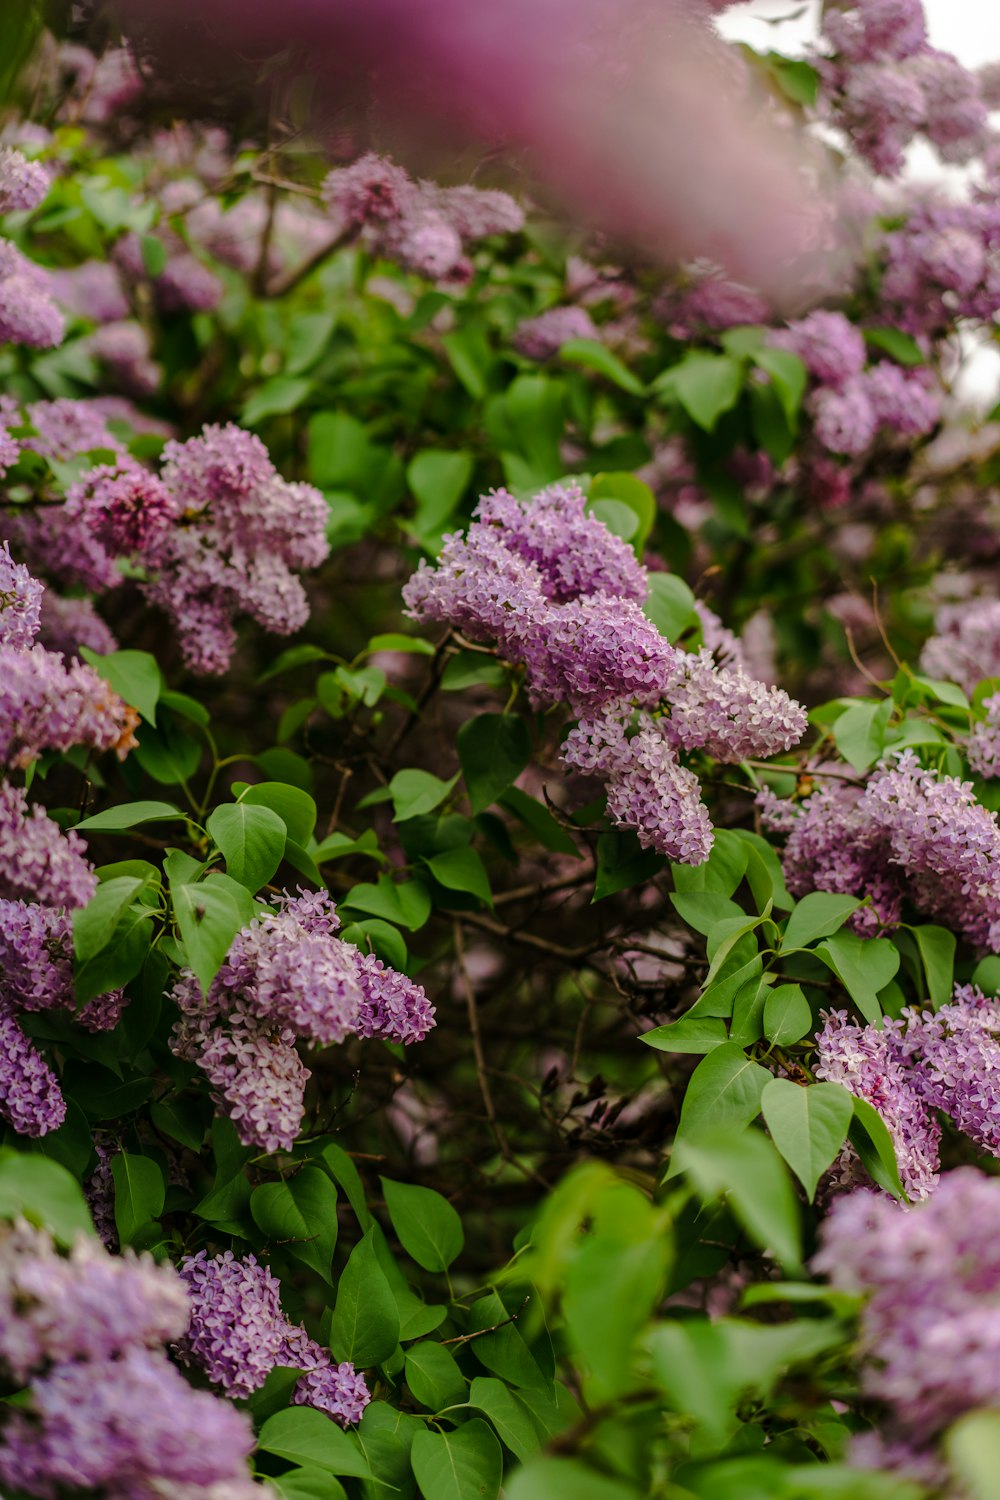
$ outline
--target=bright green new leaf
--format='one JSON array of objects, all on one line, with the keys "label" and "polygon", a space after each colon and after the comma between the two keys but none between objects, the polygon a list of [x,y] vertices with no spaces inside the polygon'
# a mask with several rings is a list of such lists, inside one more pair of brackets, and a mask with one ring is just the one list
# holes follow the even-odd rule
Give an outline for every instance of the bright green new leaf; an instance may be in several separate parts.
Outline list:
[{"label": "bright green new leaf", "polygon": [[649,575],[649,591],[642,610],[666,639],[671,642],[677,641],[681,635],[701,625],[695,606],[695,597],[689,586],[677,574],[658,572]]},{"label": "bright green new leaf", "polygon": [[812,1030],[814,1023],[812,1010],[799,984],[783,984],[772,989],[765,1002],[763,1021],[764,1034],[768,1041],[778,1045],[788,1045],[800,1040]]},{"label": "bright green new leaf", "polygon": [[676,1140],[688,1140],[703,1132],[725,1127],[739,1132],[759,1114],[762,1091],[772,1076],[769,1071],[749,1059],[741,1047],[728,1041],[717,1047],[705,1057],[691,1075],[683,1101]]},{"label": "bright green new leaf", "polygon": [[804,1087],[786,1079],[773,1079],[763,1090],[761,1104],[763,1116],[775,1145],[805,1188],[809,1201],[813,1201],[819,1179],[836,1158],[846,1138],[854,1113],[852,1095],[840,1084],[823,1082]]},{"label": "bright green new leaf", "polygon": [[676,1053],[708,1053],[727,1041],[727,1029],[724,1019],[706,1016],[692,1018],[684,1017],[640,1035],[640,1040],[657,1050]]},{"label": "bright green new leaf", "polygon": [[267,781],[249,787],[241,793],[239,800],[240,804],[269,808],[279,817],[285,826],[288,839],[304,847],[312,836],[316,824],[317,810],[314,798],[298,787],[278,781]]},{"label": "bright green new leaf", "polygon": [[670,1172],[686,1171],[707,1199],[724,1194],[738,1219],[761,1248],[772,1252],[789,1271],[801,1267],[801,1241],[799,1208],[790,1180],[776,1149],[759,1130],[731,1128],[719,1123],[713,1128],[706,1127],[697,1137],[678,1138]]},{"label": "bright green new leaf", "polygon": [[640,1500],[640,1489],[623,1480],[605,1475],[577,1459],[550,1457],[536,1458],[515,1471],[505,1489],[507,1500]]},{"label": "bright green new leaf", "polygon": [[680,362],[661,375],[654,384],[654,388],[673,395],[696,424],[706,431],[713,431],[720,416],[736,405],[743,386],[745,365],[731,355],[689,350]]}]

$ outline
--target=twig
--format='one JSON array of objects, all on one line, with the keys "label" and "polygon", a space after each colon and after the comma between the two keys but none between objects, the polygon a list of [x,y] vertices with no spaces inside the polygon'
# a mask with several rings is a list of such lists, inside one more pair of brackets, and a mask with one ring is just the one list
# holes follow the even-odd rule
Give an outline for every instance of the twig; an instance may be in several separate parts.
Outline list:
[{"label": "twig", "polygon": [[526,1295],[522,1303],[516,1312],[504,1320],[486,1328],[444,1340],[440,1341],[442,1345],[464,1344],[499,1330],[516,1322],[530,1299],[530,1295]]},{"label": "twig", "polygon": [[880,637],[888,653],[898,670],[902,670],[902,664],[890,642],[880,613],[877,581],[873,576],[870,580],[872,588],[873,611]]},{"label": "twig", "polygon": [[352,227],[339,232],[291,271],[265,288],[263,295],[269,298],[279,298],[285,296],[303,281],[329,257],[351,240],[355,234]]}]

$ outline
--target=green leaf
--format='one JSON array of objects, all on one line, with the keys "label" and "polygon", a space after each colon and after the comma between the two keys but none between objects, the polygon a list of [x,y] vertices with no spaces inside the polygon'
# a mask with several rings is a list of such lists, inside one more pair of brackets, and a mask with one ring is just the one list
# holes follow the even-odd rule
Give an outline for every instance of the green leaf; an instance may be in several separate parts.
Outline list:
[{"label": "green leaf", "polygon": [[896,362],[905,366],[918,366],[926,363],[926,357],[916,339],[897,328],[887,326],[864,329],[864,338],[869,345],[885,352]]},{"label": "green leaf", "polygon": [[120,650],[103,656],[83,645],[78,652],[125,702],[138,710],[143,719],[155,726],[156,718],[156,707],[164,686],[161,670],[155,657],[145,652],[133,650]]},{"label": "green leaf", "polygon": [[818,93],[819,75],[816,69],[809,63],[801,59],[791,58],[776,52],[771,52],[766,55],[767,63],[772,74],[786,96],[795,103],[811,107],[815,105]]},{"label": "green leaf", "polygon": [[773,1079],[763,1090],[761,1104],[763,1116],[775,1145],[805,1188],[809,1201],[813,1201],[819,1178],[835,1159],[844,1143],[853,1115],[853,1097],[841,1084],[822,1082],[804,1088],[786,1079]]},{"label": "green leaf", "polygon": [[239,799],[240,803],[269,808],[283,821],[288,839],[303,847],[312,836],[316,824],[317,810],[315,800],[306,792],[298,787],[277,781],[270,781],[252,785],[242,792]]},{"label": "green leaf", "polygon": [[493,899],[488,875],[480,855],[470,847],[459,847],[434,856],[425,861],[435,880],[448,889],[470,893],[492,909]]},{"label": "green leaf", "polygon": [[706,431],[713,431],[720,416],[737,404],[743,384],[744,367],[741,361],[729,355],[690,350],[682,360],[659,377],[653,387],[673,395],[696,424]]},{"label": "green leaf", "polygon": [[944,1443],[950,1469],[955,1479],[959,1481],[962,1493],[970,1500],[994,1500],[997,1492],[997,1477],[1000,1472],[1000,1412],[983,1410],[972,1412],[960,1418],[947,1432]]},{"label": "green leaf", "polygon": [[528,1463],[514,1472],[505,1488],[506,1500],[640,1500],[640,1490],[624,1480],[607,1476],[576,1459],[549,1457],[541,1457]]},{"label": "green leaf", "polygon": [[418,1265],[431,1272],[444,1272],[461,1251],[464,1244],[464,1233],[459,1215],[447,1200],[431,1189],[380,1178],[391,1222],[403,1248]]},{"label": "green leaf", "polygon": [[355,923],[350,923],[341,930],[339,936],[342,941],[352,943],[364,952],[373,952],[391,967],[404,972],[408,962],[406,943],[396,927],[378,918],[369,918]]},{"label": "green leaf", "polygon": [[346,1491],[329,1472],[318,1468],[301,1467],[290,1471],[277,1478],[269,1476],[268,1483],[284,1500],[347,1500]]},{"label": "green leaf", "polygon": [[288,326],[287,352],[285,368],[288,375],[298,375],[315,365],[327,348],[336,325],[337,315],[335,311],[300,313],[291,319]]},{"label": "green leaf", "polygon": [[782,947],[786,950],[804,947],[820,938],[835,933],[861,904],[858,899],[844,895],[821,892],[812,892],[803,897],[795,906],[788,920],[782,940]]},{"label": "green leaf", "polygon": [[414,1437],[411,1458],[413,1471],[425,1500],[498,1500],[503,1467],[502,1451],[499,1443],[487,1424],[478,1417],[449,1432],[420,1431]]},{"label": "green leaf", "polygon": [[507,679],[503,665],[489,653],[460,651],[448,659],[441,680],[442,691],[462,691],[471,686],[483,685],[495,688],[501,688]]},{"label": "green leaf", "polygon": [[363,883],[353,887],[341,905],[341,909],[350,908],[382,918],[415,931],[423,926],[431,913],[431,900],[426,887],[419,881],[413,880],[397,883],[387,874],[380,877],[377,884]]},{"label": "green leaf", "polygon": [[312,380],[302,376],[278,375],[267,381],[250,395],[244,404],[240,420],[244,426],[253,427],[270,416],[288,413],[297,410],[305,401],[313,387]]},{"label": "green leaf", "polygon": [[143,266],[147,276],[154,279],[162,275],[166,265],[167,255],[166,247],[162,240],[153,235],[143,234],[140,238],[140,248]]},{"label": "green leaf", "polygon": [[494,1377],[478,1376],[473,1379],[468,1399],[469,1405],[485,1414],[505,1446],[523,1463],[537,1453],[541,1445],[537,1429],[524,1404],[502,1381]]},{"label": "green leaf", "polygon": [[402,822],[415,817],[424,815],[434,809],[448,796],[458,779],[457,775],[445,781],[424,770],[416,769],[404,769],[395,774],[389,784],[394,810],[394,822]]},{"label": "green leaf", "polygon": [[788,1175],[775,1148],[759,1130],[725,1128],[720,1121],[695,1138],[678,1139],[670,1172],[686,1171],[708,1199],[724,1194],[738,1219],[761,1248],[772,1251],[787,1269],[801,1268],[800,1212]]},{"label": "green leaf", "polygon": [[868,1021],[877,1022],[882,1014],[877,994],[895,976],[900,964],[899,949],[887,939],[865,939],[853,933],[838,931],[821,943],[815,950],[816,955],[838,976],[856,1005]]},{"label": "green leaf", "polygon": [[285,1251],[312,1268],[327,1282],[332,1282],[332,1259],[337,1240],[337,1189],[327,1173],[320,1168],[307,1165],[284,1180],[265,1183],[255,1189],[250,1200],[251,1213],[257,1225],[272,1242],[280,1243]]},{"label": "green leaf", "polygon": [[137,1232],[162,1213],[165,1199],[165,1184],[162,1172],[157,1163],[149,1157],[121,1151],[111,1160],[111,1170],[115,1185],[114,1214],[119,1240],[123,1246],[132,1244]]},{"label": "green leaf", "polygon": [[645,393],[645,386],[622,361],[617,355],[596,339],[574,338],[563,343],[559,350],[559,357],[562,362],[593,370],[621,389],[632,395],[641,396]]},{"label": "green leaf", "polygon": [[428,533],[439,529],[455,511],[471,480],[474,464],[472,455],[464,450],[422,449],[411,459],[406,472],[408,484],[417,501],[415,528],[419,533]]},{"label": "green leaf", "polygon": [[473,812],[481,813],[509,789],[531,759],[531,742],[527,726],[519,717],[511,715],[483,714],[466,721],[458,731],[457,742],[459,758]]},{"label": "green leaf", "polygon": [[365,1368],[389,1358],[399,1343],[400,1320],[396,1302],[384,1272],[379,1263],[373,1242],[373,1229],[369,1229],[362,1240],[356,1245],[339,1279],[337,1298],[330,1329],[330,1347],[337,1361],[350,1360],[359,1368]]},{"label": "green leaf", "polygon": [[605,526],[608,532],[624,541],[631,541],[638,532],[638,519],[633,509],[623,502],[615,499],[597,499],[588,506],[590,513]]},{"label": "green leaf", "polygon": [[891,698],[878,702],[865,702],[854,705],[838,718],[832,726],[833,739],[844,759],[858,772],[869,770],[882,754],[885,745],[886,729],[893,707]]},{"label": "green leaf", "polygon": [[321,1160],[334,1179],[341,1187],[357,1218],[361,1228],[365,1233],[371,1227],[372,1219],[367,1207],[363,1185],[357,1167],[342,1147],[332,1140],[322,1141]]},{"label": "green leaf", "polygon": [[595,902],[644,882],[660,872],[665,866],[665,859],[655,851],[642,849],[635,834],[630,829],[600,834],[597,841],[597,863],[593,900]]},{"label": "green leaf", "polygon": [[519,819],[544,848],[580,859],[580,852],[570,835],[556,820],[546,806],[518,788],[510,787],[499,800],[499,805]]},{"label": "green leaf", "polygon": [[287,671],[295,670],[298,666],[322,660],[330,660],[330,654],[318,646],[303,643],[289,648],[282,652],[278,656],[258,677],[257,682],[262,683]]},{"label": "green leaf", "polygon": [[767,1070],[749,1059],[740,1046],[726,1041],[708,1054],[691,1075],[683,1101],[677,1133],[678,1139],[688,1139],[703,1131],[726,1126],[736,1132],[748,1125],[759,1113],[762,1092],[773,1076]]},{"label": "green leaf", "polygon": [[47,1228],[62,1245],[70,1246],[79,1234],[95,1237],[94,1225],[79,1181],[61,1164],[47,1157],[33,1153],[23,1153],[4,1147],[0,1149],[0,1218],[9,1220],[22,1216],[37,1225]]},{"label": "green leaf", "polygon": [[810,1032],[814,1024],[812,1010],[799,984],[783,984],[772,989],[765,1002],[763,1020],[764,1036],[772,1043],[778,1045],[790,1045],[800,1040]]},{"label": "green leaf", "polygon": [[284,854],[287,832],[285,822],[271,807],[240,801],[218,806],[207,819],[206,829],[225,858],[228,875],[253,894],[272,878]]},{"label": "green leaf", "polygon": [[865,1168],[875,1183],[896,1198],[905,1197],[900,1177],[892,1138],[878,1111],[866,1100],[854,1098],[854,1119],[848,1133],[850,1140]]},{"label": "green leaf", "polygon": [[638,552],[643,547],[657,517],[657,503],[652,490],[648,485],[629,472],[617,471],[603,471],[593,475],[588,492],[588,501],[593,502],[606,499],[613,499],[629,507],[634,513],[638,523],[633,542]]},{"label": "green leaf", "polygon": [[187,816],[173,805],[158,801],[140,801],[115,806],[86,818],[74,825],[75,831],[118,831],[127,829],[142,823],[160,820],[182,818]]},{"label": "green leaf", "polygon": [[435,655],[435,648],[432,643],[421,637],[406,635],[396,632],[375,635],[370,638],[365,649],[365,655],[383,652],[397,652],[430,656]]},{"label": "green leaf", "polygon": [[170,888],[173,907],[188,961],[206,994],[225,958],[233,939],[245,924],[237,900],[226,890],[203,881],[197,884],[183,884]]},{"label": "green leaf", "polygon": [[695,608],[695,597],[687,584],[675,574],[657,572],[649,575],[649,591],[643,607],[644,613],[668,641],[674,642],[686,632],[700,626],[700,620]]},{"label": "green leaf", "polygon": [[640,1035],[640,1040],[657,1050],[676,1053],[708,1053],[727,1041],[727,1028],[723,1019],[714,1017],[683,1017],[678,1020],[659,1027]]},{"label": "green leaf", "polygon": [[136,900],[146,883],[141,876],[120,876],[101,882],[87,905],[74,911],[72,917],[75,958],[81,963],[93,957],[107,946],[116,928],[130,905]]},{"label": "green leaf", "polygon": [[954,979],[954,961],[957,942],[955,934],[940,926],[929,924],[912,928],[923,963],[927,982],[928,993],[935,1009],[951,1000]]},{"label": "green leaf", "polygon": [[331,1418],[313,1408],[295,1405],[277,1413],[264,1422],[257,1439],[257,1446],[262,1450],[300,1465],[317,1466],[334,1475],[368,1478],[370,1470],[353,1437],[340,1429]]},{"label": "green leaf", "polygon": [[467,1383],[452,1355],[441,1343],[425,1341],[408,1348],[405,1359],[405,1377],[411,1391],[418,1401],[432,1412],[438,1412],[446,1407],[458,1405],[466,1401]]},{"label": "green leaf", "polygon": [[751,356],[754,364],[770,376],[773,388],[789,423],[794,424],[806,389],[807,381],[807,372],[803,361],[791,352],[766,345],[755,350]]}]

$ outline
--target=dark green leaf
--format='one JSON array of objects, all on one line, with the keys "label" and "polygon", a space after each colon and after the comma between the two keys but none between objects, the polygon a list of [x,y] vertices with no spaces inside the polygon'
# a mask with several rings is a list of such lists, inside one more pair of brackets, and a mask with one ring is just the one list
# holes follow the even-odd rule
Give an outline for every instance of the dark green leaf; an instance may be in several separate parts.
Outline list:
[{"label": "dark green leaf", "polygon": [[452,1354],[441,1343],[424,1341],[407,1350],[405,1361],[405,1377],[411,1391],[416,1399],[432,1413],[466,1402],[467,1382],[458,1367]]},{"label": "dark green leaf", "polygon": [[513,715],[484,714],[467,721],[458,731],[457,742],[459,757],[473,812],[481,812],[506,792],[528,764],[531,756],[531,743],[527,727],[521,719]]},{"label": "dark green leaf", "polygon": [[486,905],[492,908],[493,900],[488,874],[479,854],[470,847],[461,847],[446,851],[427,859],[426,863],[435,880],[448,889],[472,894]]},{"label": "dark green leaf", "polygon": [[501,1446],[485,1421],[476,1418],[449,1432],[420,1431],[414,1436],[411,1458],[414,1473],[424,1500],[497,1500],[500,1490],[503,1465]]},{"label": "dark green leaf", "polygon": [[115,1186],[114,1217],[119,1239],[123,1246],[133,1243],[137,1231],[145,1227],[149,1221],[157,1219],[163,1210],[165,1195],[165,1183],[160,1167],[149,1157],[121,1151],[112,1158],[111,1170]]},{"label": "dark green leaf", "polygon": [[64,1166],[54,1160],[32,1153],[23,1153],[4,1147],[0,1149],[0,1218],[11,1219],[22,1216],[37,1225],[46,1227],[61,1244],[70,1246],[80,1232],[90,1237],[95,1235],[92,1219],[79,1182]]},{"label": "dark green leaf", "polygon": [[87,830],[92,832],[124,830],[145,822],[186,817],[186,815],[170,803],[156,801],[137,801],[118,805],[81,820],[75,827],[78,831]]},{"label": "dark green leaf", "polygon": [[103,656],[84,646],[78,652],[125,702],[136,708],[144,719],[151,724],[156,723],[156,707],[163,689],[162,673],[156,658],[146,652],[131,650],[116,651]]},{"label": "dark green leaf", "polygon": [[836,1158],[846,1138],[853,1116],[853,1097],[841,1084],[821,1082],[804,1088],[786,1079],[773,1079],[763,1090],[761,1105],[763,1116],[775,1145],[805,1188],[809,1201],[813,1201],[818,1180]]},{"label": "dark green leaf", "polygon": [[360,1369],[388,1359],[399,1343],[399,1316],[395,1299],[378,1260],[372,1240],[373,1231],[369,1230],[353,1251],[339,1280],[337,1298],[330,1329],[330,1346],[337,1361],[350,1360]]},{"label": "dark green leaf", "polygon": [[812,892],[803,897],[795,906],[788,920],[782,941],[782,948],[787,949],[803,947],[821,938],[836,932],[861,903],[855,898],[844,895],[821,892]]},{"label": "dark green leaf", "polygon": [[399,1183],[382,1177],[381,1181],[391,1222],[404,1249],[425,1270],[443,1273],[459,1253],[464,1245],[464,1235],[460,1218],[454,1208],[437,1192],[421,1186]]},{"label": "dark green leaf", "polygon": [[319,1167],[306,1166],[284,1180],[262,1184],[251,1194],[250,1209],[255,1222],[272,1243],[280,1243],[284,1250],[315,1270],[327,1282],[332,1281],[332,1259],[338,1232],[337,1207],[337,1190],[327,1173]]},{"label": "dark green leaf", "polygon": [[314,1409],[302,1406],[293,1406],[267,1419],[258,1435],[257,1444],[260,1449],[286,1459],[296,1464],[319,1467],[335,1475],[366,1478],[370,1471],[353,1436],[342,1431],[329,1416]]}]

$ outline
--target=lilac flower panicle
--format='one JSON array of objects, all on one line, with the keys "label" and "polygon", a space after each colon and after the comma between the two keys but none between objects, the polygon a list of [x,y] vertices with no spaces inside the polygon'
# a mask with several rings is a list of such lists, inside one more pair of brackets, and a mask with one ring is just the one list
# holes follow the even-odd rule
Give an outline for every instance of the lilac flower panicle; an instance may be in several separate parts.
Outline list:
[{"label": "lilac flower panicle", "polygon": [[232,621],[237,614],[246,613],[277,634],[300,629],[309,614],[304,588],[293,569],[319,566],[330,552],[326,536],[327,504],[322,494],[310,485],[286,482],[275,470],[260,439],[232,425],[206,427],[198,438],[165,444],[160,480],[186,524],[167,528],[146,544],[147,596],[174,620],[188,666],[199,672],[222,672],[228,664],[235,638]]},{"label": "lilac flower panicle", "polygon": [[82,907],[88,903],[96,889],[97,882],[92,865],[85,859],[85,842],[73,831],[63,832],[39,805],[29,807],[25,793],[6,781],[0,781],[0,898],[36,900],[49,907]]},{"label": "lilac flower panicle", "polygon": [[292,1401],[322,1410],[346,1427],[359,1421],[370,1396],[365,1380],[349,1362],[338,1363],[298,1325],[293,1324],[281,1313],[279,1280],[252,1255],[240,1261],[229,1250],[211,1260],[203,1250],[181,1262],[181,1274],[187,1284],[191,1302],[190,1322],[178,1346],[182,1359],[203,1369],[209,1380],[232,1398],[247,1397],[262,1386],[271,1370],[278,1365],[297,1367],[305,1372],[293,1391]]},{"label": "lilac flower panicle", "polygon": [[600,340],[600,333],[587,310],[574,304],[549,309],[519,324],[512,340],[515,349],[525,357],[537,361],[544,361],[555,356],[565,343],[578,339]]},{"label": "lilac flower panicle", "polygon": [[839,389],[851,378],[862,373],[866,359],[866,350],[863,335],[842,313],[818,310],[772,334],[768,341],[774,346],[788,350],[802,360],[810,374],[823,385]]},{"label": "lilac flower panicle", "polygon": [[334,169],[327,176],[322,186],[323,199],[334,216],[353,226],[382,225],[398,220],[410,206],[416,194],[415,185],[404,170],[386,159],[369,152],[348,166]]},{"label": "lilac flower panicle", "polygon": [[972,771],[986,779],[1000,778],[1000,694],[994,694],[984,700],[982,706],[986,713],[986,719],[974,724],[967,746],[967,757]]},{"label": "lilac flower panicle", "polygon": [[18,1134],[33,1137],[43,1136],[60,1127],[65,1119],[66,1107],[56,1076],[26,1036],[4,1000],[0,999],[0,1113]]},{"label": "lilac flower panicle", "polygon": [[100,543],[112,555],[128,555],[145,552],[172,524],[178,516],[178,503],[159,479],[133,460],[124,457],[112,465],[100,465],[88,471],[67,491],[67,503],[78,513]]},{"label": "lilac flower panicle", "polygon": [[[920,1472],[920,1461],[933,1467],[937,1435],[968,1411],[1000,1405],[1000,1319],[996,1310],[1000,1285],[1000,1183],[966,1166],[943,1175],[933,1198],[904,1213],[887,1197],[859,1191],[837,1199],[823,1225],[821,1247],[812,1269],[828,1276],[837,1289],[865,1295],[860,1335],[864,1391],[887,1408],[888,1419],[873,1457],[878,1461],[888,1452]],[[866,1448],[859,1445],[854,1461],[865,1461]]]},{"label": "lilac flower panicle", "polygon": [[0,903],[0,1002],[29,1011],[42,1011],[74,1005],[72,981],[72,930],[70,917],[65,911],[23,901],[2,899]]},{"label": "lilac flower panicle", "polygon": [[841,390],[825,386],[816,392],[812,399],[815,435],[822,445],[833,453],[856,456],[864,452],[874,440],[879,422],[867,391],[859,376],[855,377],[845,383]]},{"label": "lilac flower panicle", "polygon": [[137,398],[149,397],[157,391],[162,377],[162,367],[152,358],[150,339],[145,329],[135,320],[128,319],[121,321],[109,322],[98,328],[88,341],[92,353],[106,368],[115,384]]},{"label": "lilac flower panicle", "polygon": [[907,1044],[932,1105],[948,1114],[958,1129],[994,1156],[1000,1156],[1000,1010],[995,999],[985,997],[977,987],[956,986],[952,1000],[934,1012],[910,1010],[903,1013],[907,1021]]},{"label": "lilac flower panicle", "polygon": [[577,712],[593,711],[608,702],[630,695],[643,704],[655,704],[668,694],[681,673],[681,653],[671,646],[634,601],[600,593],[578,598],[535,619],[534,628],[527,636],[522,651],[531,699],[541,707],[565,701]]},{"label": "lilac flower panicle", "polygon": [[0,341],[42,348],[53,347],[62,341],[65,329],[63,314],[52,299],[51,281],[47,272],[24,256],[10,241],[0,239]]},{"label": "lilac flower panicle", "polygon": [[5,541],[0,548],[0,645],[24,650],[31,645],[39,629],[42,596],[44,591],[41,584],[33,578],[25,565],[14,562],[10,554],[9,544]]},{"label": "lilac flower panicle", "polygon": [[935,618],[935,632],[925,644],[920,659],[921,670],[933,678],[956,682],[970,696],[981,679],[1000,675],[1000,601],[985,599],[941,607]]},{"label": "lilac flower panicle", "polygon": [[734,671],[716,667],[710,651],[704,648],[698,654],[684,658],[682,675],[669,687],[670,715],[667,727],[674,744],[686,749],[702,748],[719,761],[736,763],[751,756],[765,758],[791,748],[802,738],[808,724],[805,710],[780,689],[767,687],[738,668]]},{"label": "lilac flower panicle", "polygon": [[824,1027],[817,1037],[818,1055],[815,1072],[818,1079],[842,1084],[855,1096],[866,1100],[877,1109],[892,1137],[903,1187],[911,1199],[927,1198],[935,1189],[939,1164],[938,1152],[941,1130],[918,1078],[909,1066],[902,1024],[886,1018],[881,1029],[873,1025],[859,1026],[849,1022],[845,1011],[824,1012]]},{"label": "lilac flower panicle", "polygon": [[976,946],[1000,950],[1000,827],[995,816],[976,801],[971,784],[923,770],[912,751],[904,751],[891,766],[882,766],[870,777],[861,804],[864,814],[885,833],[889,862],[900,866],[905,873],[908,894],[918,908],[964,935]]},{"label": "lilac flower panicle", "polygon": [[105,655],[118,649],[118,643],[109,626],[97,613],[91,600],[84,598],[61,597],[46,589],[41,606],[39,640],[47,649],[71,659],[80,659],[80,647],[86,647],[100,655]]},{"label": "lilac flower panicle", "polygon": [[363,999],[357,1024],[358,1035],[365,1037],[379,1036],[394,1042],[409,1045],[423,1040],[435,1025],[435,1007],[428,1001],[424,988],[386,965],[374,955],[355,951],[354,961]]},{"label": "lilac flower panicle", "polygon": [[543,590],[548,598],[560,602],[599,592],[643,602],[649,592],[646,571],[637,561],[632,548],[586,511],[586,497],[578,485],[553,485],[539,493],[529,506],[523,506],[504,490],[494,491],[480,500],[468,540],[483,527],[499,532],[504,545],[519,556],[537,565],[541,573]]},{"label": "lilac flower panicle", "polygon": [[182,1260],[179,1268],[189,1296],[190,1319],[179,1331],[178,1346],[182,1359],[203,1369],[211,1383],[233,1398],[245,1398],[263,1385],[269,1373],[281,1360],[286,1334],[280,1303],[280,1282],[252,1255],[239,1261],[230,1250],[212,1259],[203,1250]]},{"label": "lilac flower panicle", "polygon": [[422,1039],[433,1023],[433,1011],[422,989],[397,973],[362,959],[354,947],[336,938],[340,920],[326,891],[279,897],[277,914],[264,913],[237,935],[205,998],[191,971],[183,971],[172,993],[181,1015],[170,1043],[176,1054],[197,1064],[207,1076],[216,1101],[233,1122],[242,1141],[269,1151],[291,1148],[302,1124],[305,1085],[310,1075],[295,1049],[298,1040],[325,1047],[354,1035],[385,1035],[408,1042]]},{"label": "lilac flower panicle", "polygon": [[50,183],[49,173],[41,163],[28,160],[18,149],[4,144],[0,149],[0,214],[34,209],[48,193]]},{"label": "lilac flower panicle", "polygon": [[129,303],[122,287],[120,275],[111,262],[92,260],[71,268],[61,268],[50,272],[55,300],[71,315],[99,324],[113,324],[128,319],[130,312]]},{"label": "lilac flower panicle", "polygon": [[493,235],[517,233],[524,227],[525,215],[523,208],[512,196],[501,190],[492,189],[480,190],[468,183],[438,190],[437,197],[438,206],[455,229],[462,241],[476,241]]},{"label": "lilac flower panicle", "polygon": [[14,768],[26,766],[44,749],[66,750],[77,744],[101,750],[114,749],[121,759],[137,744],[133,732],[139,717],[90,666],[79,662],[66,666],[60,657],[37,644],[22,652],[0,645],[0,763]]}]

